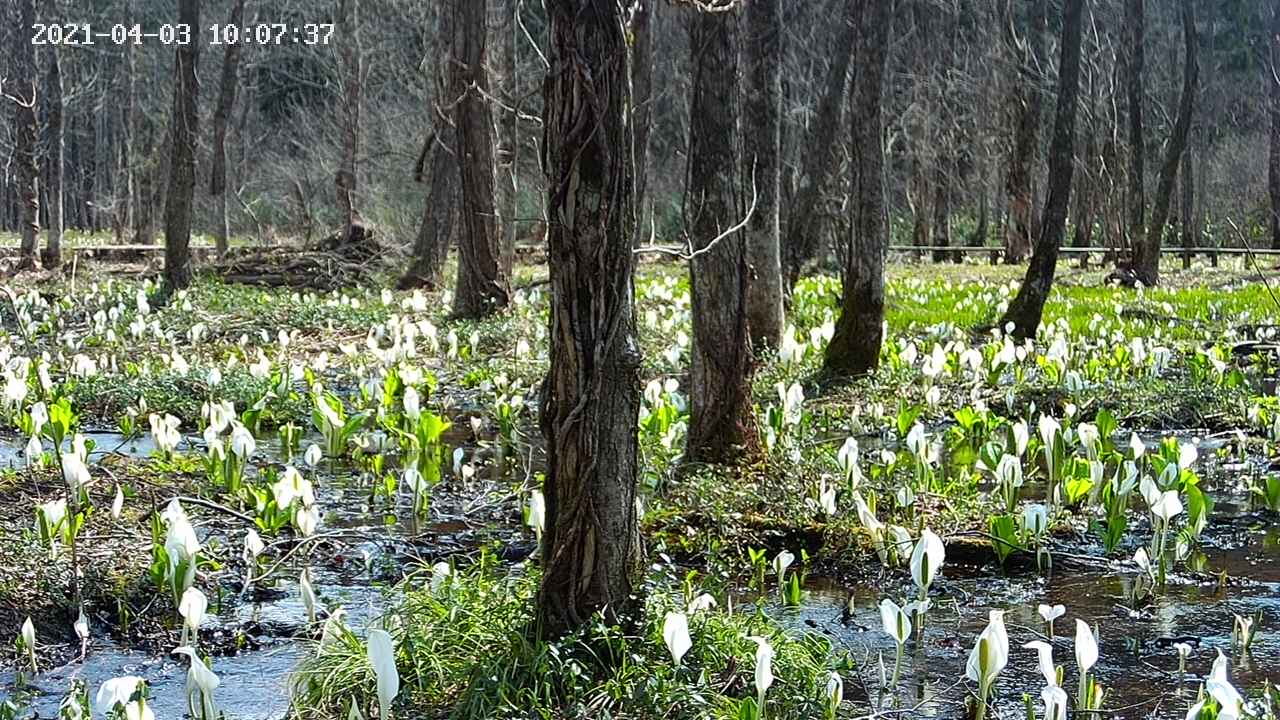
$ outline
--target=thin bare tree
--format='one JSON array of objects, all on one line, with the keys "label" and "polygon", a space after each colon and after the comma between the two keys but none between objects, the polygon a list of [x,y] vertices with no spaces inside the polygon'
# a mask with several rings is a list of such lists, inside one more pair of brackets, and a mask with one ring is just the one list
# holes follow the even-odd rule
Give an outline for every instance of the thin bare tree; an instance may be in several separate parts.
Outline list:
[{"label": "thin bare tree", "polygon": [[[198,135],[198,94],[197,69],[200,41],[178,44],[175,51],[173,104],[170,122],[169,141],[170,159],[165,208],[165,254],[164,277],[167,291],[185,288],[190,285],[193,273],[189,246],[192,228],[192,210],[195,181],[195,146]],[[194,29],[200,27],[200,0],[178,0],[178,21]]]}]

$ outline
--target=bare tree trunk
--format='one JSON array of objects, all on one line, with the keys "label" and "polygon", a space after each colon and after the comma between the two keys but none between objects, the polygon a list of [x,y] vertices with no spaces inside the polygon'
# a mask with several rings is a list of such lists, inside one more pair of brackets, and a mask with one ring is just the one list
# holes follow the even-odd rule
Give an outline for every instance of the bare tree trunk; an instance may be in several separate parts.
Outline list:
[{"label": "bare tree trunk", "polygon": [[1128,54],[1127,67],[1127,91],[1129,127],[1129,181],[1128,196],[1129,202],[1128,235],[1130,247],[1136,252],[1145,234],[1145,145],[1143,112],[1144,96],[1145,34],[1144,0],[1126,0],[1125,11],[1125,30]]},{"label": "bare tree trunk", "polygon": [[869,373],[878,366],[883,334],[885,293],[884,268],[886,248],[886,219],[883,180],[885,157],[882,135],[882,98],[894,4],[891,0],[857,0],[861,6],[857,65],[859,72],[851,97],[849,113],[852,121],[854,214],[844,268],[841,312],[824,358],[824,371],[833,375],[847,377]]},{"label": "bare tree trunk", "polygon": [[632,178],[630,111],[628,56],[622,5],[614,0],[548,0],[551,67],[544,86],[549,266],[552,286],[550,367],[544,388],[540,423],[547,442],[546,517],[542,551],[543,571],[538,597],[538,624],[542,637],[552,640],[588,623],[598,611],[609,621],[634,626],[642,601],[637,590],[643,565],[636,504],[640,356],[634,314],[632,232],[636,226]]},{"label": "bare tree trunk", "polygon": [[1280,251],[1280,5],[1273,3],[1269,49],[1270,53],[1269,76],[1266,83],[1269,88],[1270,108],[1270,142],[1268,183],[1272,216],[1271,221],[1272,248]]},{"label": "bare tree trunk", "polygon": [[494,88],[501,91],[502,104],[492,103],[495,110],[495,135],[497,139],[495,193],[495,205],[498,215],[498,227],[500,234],[500,262],[503,276],[512,277],[517,236],[518,182],[519,119],[515,107],[520,96],[520,85],[517,67],[516,44],[516,0],[500,0],[492,6],[497,15],[491,27],[494,31],[494,77],[491,83]]},{"label": "bare tree trunk", "polygon": [[[214,198],[218,217],[215,227],[216,252],[220,258],[227,252],[230,233],[226,192],[226,140],[228,119],[235,103],[238,86],[238,73],[242,44],[238,42],[226,43],[220,79],[218,100],[213,119],[213,148],[210,193]],[[233,0],[229,22],[232,27],[242,26],[246,0]]]},{"label": "bare tree trunk", "polygon": [[[198,130],[197,85],[198,41],[176,46],[175,61],[173,108],[170,126],[170,159],[165,208],[165,260],[164,275],[166,287],[170,291],[188,287],[193,279],[189,246],[192,227],[192,209],[195,180],[195,146]],[[179,22],[193,28],[199,28],[200,0],[178,0]]]},{"label": "bare tree trunk", "polygon": [[[788,295],[793,291],[805,266],[817,252],[823,224],[820,205],[838,162],[837,152],[824,151],[802,153],[799,186],[788,219],[783,247],[786,278],[783,288]],[[810,148],[833,148],[844,120],[844,107],[848,76],[857,35],[858,16],[865,3],[850,1],[845,4],[841,17],[842,29],[837,32],[837,41],[830,54],[831,62],[815,117],[804,146]]]},{"label": "bare tree trunk", "polygon": [[144,117],[142,123],[142,144],[136,157],[147,158],[138,175],[138,185],[134,218],[134,243],[141,245],[150,245],[154,243],[155,229],[155,208],[156,204],[155,175],[160,171],[157,157],[153,155],[155,128],[152,121]]},{"label": "bare tree trunk", "polygon": [[1181,175],[1179,179],[1181,184],[1181,207],[1180,211],[1182,218],[1181,228],[1183,252],[1183,264],[1184,270],[1190,268],[1192,256],[1191,250],[1195,247],[1195,229],[1196,225],[1195,212],[1195,180],[1193,156],[1192,149],[1188,148],[1183,151]]},{"label": "bare tree trunk", "polygon": [[758,448],[750,390],[753,365],[750,348],[747,303],[750,282],[744,233],[734,229],[747,211],[742,197],[738,81],[739,11],[714,13],[698,11],[690,21],[692,87],[685,223],[696,256],[690,262],[693,329],[691,378],[691,415],[685,458],[694,462],[731,462]]},{"label": "bare tree trunk", "polygon": [[652,217],[652,203],[648,195],[648,174],[650,143],[654,113],[653,76],[653,29],[661,2],[641,2],[634,5],[629,32],[633,39],[631,47],[632,59],[631,63],[633,102],[632,120],[634,135],[634,167],[637,228],[632,241],[638,244],[646,234],[646,216]]},{"label": "bare tree trunk", "polygon": [[746,242],[750,279],[748,286],[747,313],[753,348],[759,353],[778,346],[783,328],[783,308],[780,249],[781,132],[782,94],[781,82],[782,40],[783,31],[782,0],[752,0],[746,7],[747,42],[746,95],[746,129],[744,167],[746,178],[756,194],[755,210],[748,224]]},{"label": "bare tree trunk", "polygon": [[39,197],[38,178],[39,172],[36,154],[37,135],[35,115],[36,95],[36,75],[34,49],[27,31],[35,21],[34,0],[19,0],[17,7],[20,21],[19,28],[13,30],[15,77],[13,83],[12,100],[15,104],[15,144],[14,157],[20,207],[20,226],[21,240],[18,270],[36,268],[39,227]]},{"label": "bare tree trunk", "polygon": [[[1009,219],[1005,241],[1005,262],[1020,263],[1031,253],[1034,242],[1034,188],[1032,173],[1035,166],[1040,134],[1040,63],[1046,54],[1045,49],[1046,22],[1048,13],[1047,0],[1034,0],[1028,6],[1027,38],[1008,37],[1007,41],[1018,59],[1018,76],[1015,81],[1014,100],[1015,135],[1014,146],[1006,179]],[[1009,33],[1013,32],[1016,23],[1009,21]]]},{"label": "bare tree trunk", "polygon": [[456,159],[456,136],[447,108],[457,94],[451,84],[452,72],[449,68],[450,46],[452,39],[452,10],[448,5],[436,7],[437,61],[435,65],[434,91],[430,111],[432,131],[415,170],[415,181],[428,183],[423,216],[416,239],[409,269],[397,285],[401,289],[419,288],[440,289],[443,285],[443,268],[457,230],[458,185],[460,174]]},{"label": "bare tree trunk", "polygon": [[1064,237],[1074,168],[1074,147],[1080,67],[1083,6],[1085,0],[1064,0],[1057,103],[1048,167],[1048,190],[1042,229],[1022,285],[1000,323],[1001,327],[1013,322],[1013,336],[1020,338],[1034,338],[1041,320],[1044,306],[1053,283],[1059,251]]},{"label": "bare tree trunk", "polygon": [[[137,106],[135,53],[132,43],[126,43],[122,50],[124,57],[124,72],[125,76],[124,101],[121,122],[120,154],[119,171],[123,179],[124,188],[120,195],[115,232],[115,241],[123,244],[126,232],[134,229],[134,219],[137,212],[134,157],[135,116]],[[125,0],[125,17],[133,17],[133,0]]]},{"label": "bare tree trunk", "polygon": [[1182,0],[1182,18],[1185,48],[1184,80],[1177,117],[1161,168],[1149,226],[1145,241],[1135,247],[1134,271],[1138,279],[1146,285],[1151,286],[1158,284],[1161,249],[1171,204],[1174,184],[1182,155],[1186,148],[1195,105],[1195,97],[1198,84],[1197,37],[1192,0]]},{"label": "bare tree trunk", "polygon": [[489,85],[485,66],[487,0],[454,0],[452,65],[453,87],[459,89],[460,95],[450,99],[453,103],[461,183],[461,233],[459,239],[459,261],[453,311],[456,316],[474,318],[482,317],[506,306],[509,300],[509,277],[503,273],[494,203],[495,168],[493,154],[493,126],[488,99]]},{"label": "bare tree trunk", "polygon": [[48,219],[46,246],[42,259],[45,268],[57,268],[61,263],[61,246],[64,227],[63,198],[63,170],[65,150],[64,127],[64,92],[59,49],[56,45],[48,49],[49,64],[46,95],[48,111],[47,124],[49,143],[46,159],[47,175],[46,192]]},{"label": "bare tree trunk", "polygon": [[[936,161],[934,187],[933,218],[932,226],[933,232],[931,243],[936,247],[950,247],[952,243],[951,211],[952,191],[952,159],[943,152]],[[934,250],[931,259],[936,263],[946,261],[952,253],[942,250]]]},{"label": "bare tree trunk", "polygon": [[335,180],[337,207],[344,223],[342,234],[347,241],[351,241],[353,228],[361,219],[355,196],[358,185],[358,172],[357,167],[361,130],[363,65],[359,31],[360,25],[359,0],[339,0],[337,30],[342,75],[343,97],[341,116],[342,152]]}]

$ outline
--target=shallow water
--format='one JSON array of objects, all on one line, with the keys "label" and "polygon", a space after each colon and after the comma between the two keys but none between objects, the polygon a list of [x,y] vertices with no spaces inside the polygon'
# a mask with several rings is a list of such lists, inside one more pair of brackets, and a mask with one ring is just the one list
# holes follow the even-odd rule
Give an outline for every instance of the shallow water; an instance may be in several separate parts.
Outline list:
[{"label": "shallow water", "polygon": [[[418,562],[474,549],[481,543],[501,536],[520,546],[519,530],[502,521],[511,508],[485,502],[499,480],[509,485],[511,468],[486,444],[478,446],[465,422],[455,423],[449,447],[462,446],[478,467],[474,479],[448,478],[434,491],[429,519],[416,518],[410,498],[401,492],[394,500],[371,497],[370,489],[345,466],[322,465],[315,492],[324,517],[318,532],[335,537],[310,551],[313,584],[323,608],[345,610],[345,623],[361,636],[388,606],[387,589]],[[219,614],[211,607],[200,632],[205,648],[218,647],[211,668],[223,680],[215,699],[228,718],[271,720],[285,716],[289,702],[289,675],[308,652],[306,613],[296,583],[301,566],[294,560],[278,572],[279,582],[263,601],[232,602]],[[38,674],[32,687],[18,690],[13,668],[0,669],[0,700],[13,700],[23,708],[20,717],[55,718],[59,704],[73,679],[85,679],[92,699],[102,681],[124,675],[139,675],[148,681],[157,718],[164,720],[185,716],[185,660],[122,645],[102,627],[93,629],[87,657]],[[156,451],[149,434],[125,442],[117,432],[84,432],[96,444],[91,463],[116,453],[140,460]],[[259,437],[254,466],[287,462],[277,437]],[[0,465],[24,467],[23,442],[7,437],[0,440]],[[203,542],[220,535],[224,542],[238,547],[245,528],[207,530],[197,521]],[[179,446],[180,453],[203,453],[202,439],[188,435]],[[248,639],[240,650],[229,655],[230,638],[243,634]],[[311,434],[302,440],[303,448],[320,437]],[[187,507],[194,516],[206,511],[200,507]]]},{"label": "shallow water", "polygon": [[[1232,680],[1243,691],[1260,689],[1280,665],[1280,533],[1274,525],[1264,531],[1250,532],[1248,541],[1237,549],[1208,551],[1206,572],[1194,576],[1178,575],[1152,604],[1134,613],[1124,604],[1135,570],[1056,571],[1044,577],[1025,573],[1006,577],[988,568],[943,565],[943,579],[934,587],[923,645],[908,641],[898,690],[881,695],[878,662],[881,653],[891,676],[896,646],[882,628],[878,604],[887,595],[902,603],[915,594],[909,579],[897,574],[847,585],[829,578],[811,578],[802,607],[790,610],[771,603],[768,612],[796,630],[815,630],[828,636],[838,650],[848,650],[863,668],[860,693],[886,708],[909,709],[912,716],[958,718],[963,716],[965,662],[975,639],[988,622],[988,610],[1004,610],[1010,642],[1010,662],[994,687],[1002,715],[1016,717],[1023,715],[1022,693],[1030,693],[1038,709],[1042,684],[1035,651],[1021,648],[1025,642],[1044,638],[1045,626],[1036,609],[1039,604],[1065,604],[1068,614],[1055,622],[1054,661],[1064,667],[1063,687],[1074,697],[1078,679],[1074,656],[1075,619],[1082,619],[1099,630],[1100,660],[1093,673],[1108,692],[1103,706],[1116,718],[1182,718],[1219,650],[1233,658]],[[1249,655],[1232,655],[1231,636],[1235,614],[1262,617]],[[1180,697],[1174,638],[1194,645]],[[1213,574],[1221,571],[1245,580],[1220,587]],[[851,594],[854,614],[845,623],[841,615]]]},{"label": "shallow water", "polygon": [[[1256,690],[1280,664],[1280,533],[1274,517],[1252,512],[1240,489],[1239,477],[1264,470],[1257,458],[1234,465],[1213,455],[1221,440],[1201,441],[1202,477],[1218,504],[1204,546],[1204,567],[1197,573],[1172,576],[1168,590],[1137,613],[1123,606],[1135,569],[1118,566],[1077,566],[1062,558],[1046,577],[1024,568],[1006,576],[996,568],[948,564],[934,589],[924,642],[909,642],[897,691],[881,694],[877,659],[881,654],[891,674],[895,646],[881,628],[878,604],[887,595],[904,602],[913,594],[909,578],[901,571],[848,583],[831,578],[810,578],[803,607],[789,610],[770,603],[767,611],[797,631],[820,631],[859,662],[861,687],[846,687],[846,697],[906,716],[961,718],[968,685],[962,680],[966,658],[991,609],[1004,609],[1011,643],[1010,663],[995,685],[1001,716],[1022,717],[1022,693],[1030,693],[1038,709],[1042,683],[1034,652],[1020,645],[1043,636],[1036,605],[1064,603],[1068,614],[1056,622],[1055,661],[1065,667],[1064,686],[1074,697],[1077,679],[1072,642],[1076,617],[1098,627],[1102,657],[1094,672],[1108,693],[1103,707],[1115,718],[1182,718],[1219,649],[1230,655],[1233,614],[1262,616],[1252,653],[1237,659],[1231,677],[1242,690]],[[491,448],[476,446],[463,422],[455,423],[450,445],[462,445],[481,467],[469,482],[454,477],[437,489],[430,520],[416,520],[405,496],[393,504],[374,498],[344,470],[321,477],[316,489],[325,514],[321,531],[349,533],[311,560],[322,605],[346,609],[348,625],[361,634],[388,604],[382,588],[393,584],[412,559],[431,559],[470,549],[495,536],[517,545],[522,539],[512,526],[510,503],[488,503],[484,497],[500,482],[511,483],[510,469]],[[267,601],[238,604],[206,622],[205,633],[248,633],[252,642],[237,654],[214,657],[213,669],[222,679],[216,702],[232,719],[275,720],[287,712],[289,674],[306,655],[305,614],[295,583],[298,567],[284,570],[279,595]],[[72,678],[86,679],[93,695],[101,681],[133,673],[147,678],[158,718],[178,718],[185,712],[185,668],[173,658],[122,647],[104,635],[96,631],[85,663],[74,662],[41,674],[23,716],[52,717]],[[95,459],[111,451],[144,458],[155,449],[148,436],[122,444],[117,433],[89,433],[97,443]],[[1171,638],[1198,638],[1179,697],[1176,656]],[[283,461],[277,440],[260,439],[256,464]],[[24,464],[19,449],[0,441],[0,463]],[[0,671],[0,699],[15,696],[13,671]],[[1148,532],[1143,520],[1131,524],[1131,546]],[[840,616],[851,593],[853,613],[845,623]],[[1098,547],[1072,545],[1069,550],[1096,554]],[[1029,483],[1023,496],[1034,496],[1043,490]],[[1231,580],[1220,587],[1215,575],[1223,571]]]}]

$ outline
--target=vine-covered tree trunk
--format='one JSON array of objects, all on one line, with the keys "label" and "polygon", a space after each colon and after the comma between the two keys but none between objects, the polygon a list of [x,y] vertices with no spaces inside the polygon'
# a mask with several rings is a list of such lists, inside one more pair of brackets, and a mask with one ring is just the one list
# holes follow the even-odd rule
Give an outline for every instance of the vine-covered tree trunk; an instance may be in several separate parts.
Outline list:
[{"label": "vine-covered tree trunk", "polygon": [[[215,241],[217,254],[222,257],[227,251],[230,232],[226,191],[226,140],[228,119],[235,103],[238,85],[238,70],[242,44],[235,42],[226,44],[220,78],[218,99],[213,119],[213,143],[210,194],[215,198],[215,206],[218,217],[215,226]],[[228,23],[235,28],[242,25],[246,0],[234,0]]]},{"label": "vine-covered tree trunk", "polygon": [[1125,0],[1125,30],[1127,49],[1127,73],[1126,82],[1128,109],[1129,180],[1128,197],[1129,202],[1128,237],[1131,249],[1137,250],[1145,235],[1145,158],[1143,106],[1144,102],[1145,24],[1144,0]]},{"label": "vine-covered tree trunk", "polygon": [[1269,48],[1270,52],[1269,75],[1266,82],[1269,88],[1270,110],[1270,142],[1268,182],[1272,217],[1271,222],[1272,248],[1280,251],[1280,5],[1272,3],[1272,17]]},{"label": "vine-covered tree trunk", "polygon": [[351,241],[353,228],[359,218],[355,197],[358,185],[357,162],[360,144],[362,101],[362,83],[363,67],[359,29],[360,25],[359,0],[339,0],[336,32],[341,64],[343,95],[340,117],[342,145],[341,156],[335,178],[335,186],[337,205],[343,224],[342,237]]},{"label": "vine-covered tree trunk", "polygon": [[1150,287],[1159,283],[1159,262],[1164,234],[1171,205],[1174,185],[1182,155],[1187,145],[1195,104],[1195,97],[1198,85],[1197,34],[1195,26],[1193,0],[1182,0],[1182,19],[1184,39],[1184,80],[1179,103],[1178,113],[1162,165],[1146,239],[1135,246],[1135,260],[1133,269],[1138,279]]},{"label": "vine-covered tree trunk", "polygon": [[551,286],[550,363],[539,421],[547,443],[546,512],[537,618],[542,637],[553,640],[589,622],[595,613],[604,612],[608,621],[630,624],[642,604],[637,589],[642,563],[636,503],[640,355],[634,313],[632,233],[635,227],[632,170],[628,57],[622,5],[614,0],[548,0],[550,68],[544,87],[544,146],[546,150],[548,241]]},{"label": "vine-covered tree trunk", "polygon": [[686,227],[695,255],[690,261],[692,318],[691,415],[685,457],[690,461],[731,462],[756,449],[758,444],[750,391],[753,361],[750,348],[747,306],[749,279],[745,233],[738,228],[746,211],[742,190],[739,122],[738,65],[739,11],[697,13],[690,19],[691,63],[693,70],[685,218]]},{"label": "vine-covered tree trunk", "polygon": [[509,279],[503,272],[495,210],[494,193],[495,176],[493,123],[488,100],[489,85],[486,67],[486,23],[488,0],[454,0],[452,61],[453,85],[461,94],[452,98],[460,174],[461,220],[459,242],[459,259],[453,311],[457,317],[479,318],[508,305]]},{"label": "vine-covered tree trunk", "polygon": [[39,174],[36,151],[37,135],[35,114],[36,94],[36,75],[33,45],[27,31],[35,21],[34,0],[20,0],[18,4],[19,28],[12,29],[15,77],[9,80],[12,84],[11,98],[15,106],[15,137],[14,158],[16,172],[21,242],[18,270],[35,268],[39,231],[39,199],[38,178]]},{"label": "vine-covered tree trunk", "polygon": [[882,98],[894,3],[889,0],[857,0],[861,4],[857,67],[859,72],[855,81],[849,109],[852,122],[854,215],[846,253],[840,315],[824,358],[824,371],[835,376],[849,377],[872,372],[878,365],[883,335],[886,237],[883,177],[885,160],[882,133]]},{"label": "vine-covered tree trunk", "polygon": [[48,147],[46,151],[47,181],[46,186],[47,214],[46,247],[41,259],[45,268],[57,268],[61,263],[61,246],[64,229],[64,176],[63,171],[65,150],[64,115],[64,90],[59,49],[53,46],[48,49],[49,64],[46,84]]},{"label": "vine-covered tree trunk", "polygon": [[[178,45],[175,54],[174,91],[172,113],[170,123],[170,159],[165,208],[165,260],[164,275],[166,287],[170,290],[186,288],[193,279],[189,247],[192,225],[192,209],[195,180],[195,145],[198,134],[197,83],[198,41]],[[191,28],[200,28],[199,0],[178,0],[179,21]]]},{"label": "vine-covered tree trunk", "polygon": [[1045,42],[1047,13],[1047,0],[1034,0],[1027,4],[1026,36],[1020,39],[1014,32],[1015,23],[1010,21],[1007,41],[1016,58],[1018,71],[1013,94],[1015,134],[1013,148],[1006,177],[1006,187],[1009,216],[1006,231],[1004,256],[1007,263],[1023,262],[1031,252],[1034,241],[1034,188],[1032,174],[1039,145],[1040,127],[1040,64],[1045,57]]},{"label": "vine-covered tree trunk", "polygon": [[[838,162],[838,154],[834,152],[803,152],[800,161],[799,189],[795,194],[782,242],[783,246],[785,278],[784,289],[788,296],[794,289],[806,264],[817,254],[823,227],[821,203]],[[836,34],[837,40],[830,53],[831,61],[815,117],[803,146],[809,148],[833,148],[844,120],[844,105],[849,71],[857,35],[858,17],[864,3],[851,1],[844,4],[840,19],[842,27]]]},{"label": "vine-covered tree trunk", "polygon": [[781,73],[783,22],[781,0],[752,0],[746,7],[747,42],[746,95],[744,109],[746,127],[744,169],[746,184],[755,188],[756,205],[747,227],[747,256],[751,275],[748,292],[747,313],[753,347],[757,352],[777,347],[783,328],[783,308],[780,249],[781,135],[782,90]]},{"label": "vine-covered tree trunk", "polygon": [[409,268],[398,284],[399,289],[424,288],[434,290],[443,287],[443,268],[456,233],[459,171],[456,159],[456,135],[448,115],[450,98],[456,97],[452,83],[453,73],[449,70],[450,46],[452,39],[452,9],[445,4],[435,7],[435,34],[438,48],[435,66],[432,104],[429,110],[431,131],[415,169],[415,181],[427,183],[423,215],[415,241]]},{"label": "vine-covered tree trunk", "polygon": [[1075,130],[1079,82],[1083,8],[1084,0],[1064,0],[1057,100],[1048,167],[1048,192],[1040,236],[1021,287],[1000,322],[1001,327],[1013,322],[1013,336],[1020,338],[1034,338],[1041,320],[1043,309],[1054,279],[1059,251],[1064,237],[1074,168]]}]

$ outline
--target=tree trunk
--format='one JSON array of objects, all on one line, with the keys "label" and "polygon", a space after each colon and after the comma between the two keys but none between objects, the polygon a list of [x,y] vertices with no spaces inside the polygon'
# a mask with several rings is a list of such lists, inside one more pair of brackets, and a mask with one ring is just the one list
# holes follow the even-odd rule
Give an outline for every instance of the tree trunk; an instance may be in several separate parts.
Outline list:
[{"label": "tree trunk", "polygon": [[1128,237],[1130,247],[1136,252],[1145,234],[1145,147],[1143,111],[1144,99],[1145,31],[1144,0],[1126,0],[1125,29],[1128,47],[1127,78],[1127,92],[1129,127],[1129,181],[1128,198],[1129,202]]},{"label": "tree trunk", "polygon": [[1180,178],[1181,188],[1181,227],[1183,252],[1183,266],[1185,270],[1190,268],[1192,256],[1191,251],[1195,246],[1195,176],[1193,166],[1193,154],[1188,147],[1182,154],[1182,166]]},{"label": "tree trunk", "polygon": [[436,7],[437,61],[435,67],[434,90],[430,112],[432,129],[415,172],[415,180],[428,183],[422,219],[415,242],[410,268],[397,284],[400,289],[423,288],[435,290],[443,287],[443,268],[456,232],[459,171],[456,160],[456,136],[447,114],[450,98],[454,97],[451,84],[452,73],[449,69],[450,45],[452,37],[452,12],[448,6]]},{"label": "tree trunk", "polygon": [[48,51],[49,62],[46,97],[48,105],[47,124],[49,143],[46,159],[47,174],[46,193],[48,220],[45,250],[41,259],[45,268],[57,268],[61,263],[61,245],[64,228],[63,195],[64,187],[63,174],[65,149],[64,126],[64,90],[58,46],[51,46]]},{"label": "tree trunk", "polygon": [[646,230],[646,216],[652,217],[652,203],[648,196],[648,172],[651,136],[654,114],[653,75],[653,31],[660,2],[639,2],[634,7],[629,32],[633,39],[631,47],[632,59],[630,70],[633,96],[632,122],[634,138],[634,169],[635,203],[637,224],[633,242],[639,244],[642,238],[649,236]]},{"label": "tree trunk", "polygon": [[883,333],[885,282],[886,220],[883,180],[885,158],[882,136],[882,98],[894,4],[889,0],[857,0],[861,6],[857,66],[860,71],[852,93],[849,110],[852,122],[854,212],[843,275],[841,312],[824,358],[824,371],[833,375],[847,377],[869,373],[878,366]]},{"label": "tree trunk", "polygon": [[1064,237],[1074,168],[1074,143],[1080,68],[1082,21],[1084,0],[1064,0],[1057,103],[1048,167],[1048,191],[1041,231],[1023,283],[1000,323],[1002,327],[1013,322],[1013,336],[1020,338],[1035,338],[1041,319],[1044,306],[1053,283],[1059,251]]},{"label": "tree trunk", "polygon": [[1266,83],[1269,88],[1270,108],[1270,134],[1269,175],[1268,179],[1271,211],[1272,248],[1280,251],[1280,5],[1273,3],[1269,49],[1270,53],[1269,76]]},{"label": "tree trunk", "polygon": [[1161,168],[1149,226],[1145,241],[1135,247],[1134,271],[1138,279],[1146,285],[1151,286],[1158,284],[1161,249],[1172,199],[1173,189],[1182,155],[1186,148],[1192,120],[1198,83],[1197,36],[1195,25],[1193,0],[1182,0],[1182,20],[1185,46],[1184,71],[1184,80],[1177,117]]},{"label": "tree trunk", "polygon": [[27,31],[35,21],[34,0],[18,0],[19,28],[11,29],[14,45],[14,75],[11,98],[15,105],[15,141],[14,158],[20,210],[19,217],[21,240],[18,270],[36,267],[39,227],[39,195],[38,180],[39,172],[36,153],[37,135],[35,114],[36,96],[36,75],[34,49]]},{"label": "tree trunk", "polygon": [[[821,203],[838,162],[838,153],[832,151],[802,152],[799,185],[788,219],[783,247],[786,277],[784,289],[788,295],[793,291],[806,265],[817,252],[823,227]],[[803,145],[807,148],[833,148],[844,120],[844,105],[849,71],[857,35],[858,16],[865,3],[851,1],[845,4],[841,17],[842,29],[837,32],[837,41],[830,54],[831,62],[813,124]]]},{"label": "tree trunk", "polygon": [[[119,169],[124,186],[120,196],[115,237],[116,243],[124,243],[125,233],[134,227],[134,218],[137,211],[134,159],[135,118],[137,102],[136,85],[136,68],[132,43],[127,43],[123,46],[125,83],[121,127]],[[125,17],[133,17],[133,0],[126,0],[124,13]]]},{"label": "tree trunk", "polygon": [[134,244],[149,245],[154,244],[155,228],[155,177],[159,167],[156,157],[152,155],[155,145],[154,141],[155,127],[151,120],[144,117],[142,121],[142,144],[136,157],[147,159],[137,175],[138,185],[135,202],[134,223]]},{"label": "tree trunk", "polygon": [[[226,192],[226,140],[228,120],[235,103],[238,85],[238,68],[241,55],[242,43],[226,43],[221,71],[218,100],[213,119],[213,145],[210,193],[214,198],[218,217],[215,227],[216,252],[220,258],[227,252],[230,233]],[[229,24],[235,27],[242,25],[246,0],[233,0]]]},{"label": "tree trunk", "polygon": [[516,107],[521,96],[515,43],[517,28],[515,20],[516,0],[501,0],[493,5],[497,16],[492,26],[494,33],[494,78],[491,84],[501,92],[502,103],[493,103],[497,144],[496,155],[495,205],[498,215],[498,227],[500,234],[500,262],[503,276],[511,277],[514,263],[517,234],[519,123]]},{"label": "tree trunk", "polygon": [[[933,218],[932,226],[933,232],[931,243],[936,247],[950,247],[952,243],[951,212],[951,160],[944,152],[936,160],[934,187]],[[931,259],[936,263],[945,262],[952,253],[942,250],[934,250]]]},{"label": "tree trunk", "polygon": [[781,182],[781,120],[782,0],[752,0],[746,7],[747,43],[746,94],[745,103],[746,115],[744,173],[747,185],[755,187],[756,205],[746,231],[746,242],[750,279],[748,284],[747,315],[753,347],[757,354],[778,346],[783,328],[783,312],[779,214]]},{"label": "tree trunk", "polygon": [[[1005,241],[1005,262],[1020,263],[1031,253],[1034,242],[1034,188],[1032,176],[1039,144],[1041,95],[1039,91],[1040,81],[1040,64],[1046,55],[1045,46],[1046,24],[1048,12],[1046,0],[1034,0],[1028,7],[1027,35],[1024,50],[1017,37],[1008,37],[1007,41],[1017,57],[1018,76],[1015,80],[1014,101],[1015,134],[1014,145],[1006,178],[1009,219]],[[1015,24],[1011,19],[1008,30],[1012,35]]]},{"label": "tree trunk", "polygon": [[509,279],[502,271],[494,198],[495,168],[493,154],[493,126],[488,99],[489,85],[485,66],[487,0],[454,0],[452,63],[453,86],[460,94],[449,99],[454,105],[454,118],[459,156],[461,199],[461,220],[459,242],[459,261],[453,311],[457,317],[480,318],[506,306],[509,300]]},{"label": "tree trunk", "polygon": [[357,161],[361,128],[363,70],[359,31],[360,25],[359,0],[339,0],[336,35],[338,39],[342,73],[343,95],[341,114],[342,152],[335,180],[337,206],[344,225],[342,232],[344,239],[351,240],[353,227],[360,219],[355,196],[358,185]]},{"label": "tree trunk", "polygon": [[596,612],[605,613],[606,621],[634,625],[643,603],[637,591],[643,563],[636,505],[640,354],[634,315],[632,232],[635,226],[633,199],[628,57],[622,5],[614,0],[547,0],[551,65],[544,87],[549,268],[552,289],[550,364],[539,418],[547,446],[546,515],[542,549],[543,571],[538,597],[538,622],[542,638],[556,639],[588,623]]},{"label": "tree trunk", "polygon": [[[166,287],[170,291],[188,287],[193,279],[189,246],[192,227],[192,209],[195,180],[195,143],[198,135],[197,78],[198,50],[201,43],[191,42],[176,47],[175,56],[174,89],[172,114],[170,124],[170,159],[165,208],[165,258],[164,275]],[[178,0],[179,21],[191,28],[199,28],[199,0]]]},{"label": "tree trunk", "polygon": [[737,10],[714,13],[698,11],[690,21],[692,87],[685,227],[695,253],[690,263],[693,330],[691,381],[691,414],[685,459],[696,462],[730,462],[754,451],[758,444],[751,398],[752,363],[747,310],[750,283],[745,232],[730,230],[740,222],[746,210],[742,195],[739,117],[738,68],[739,14]]}]

